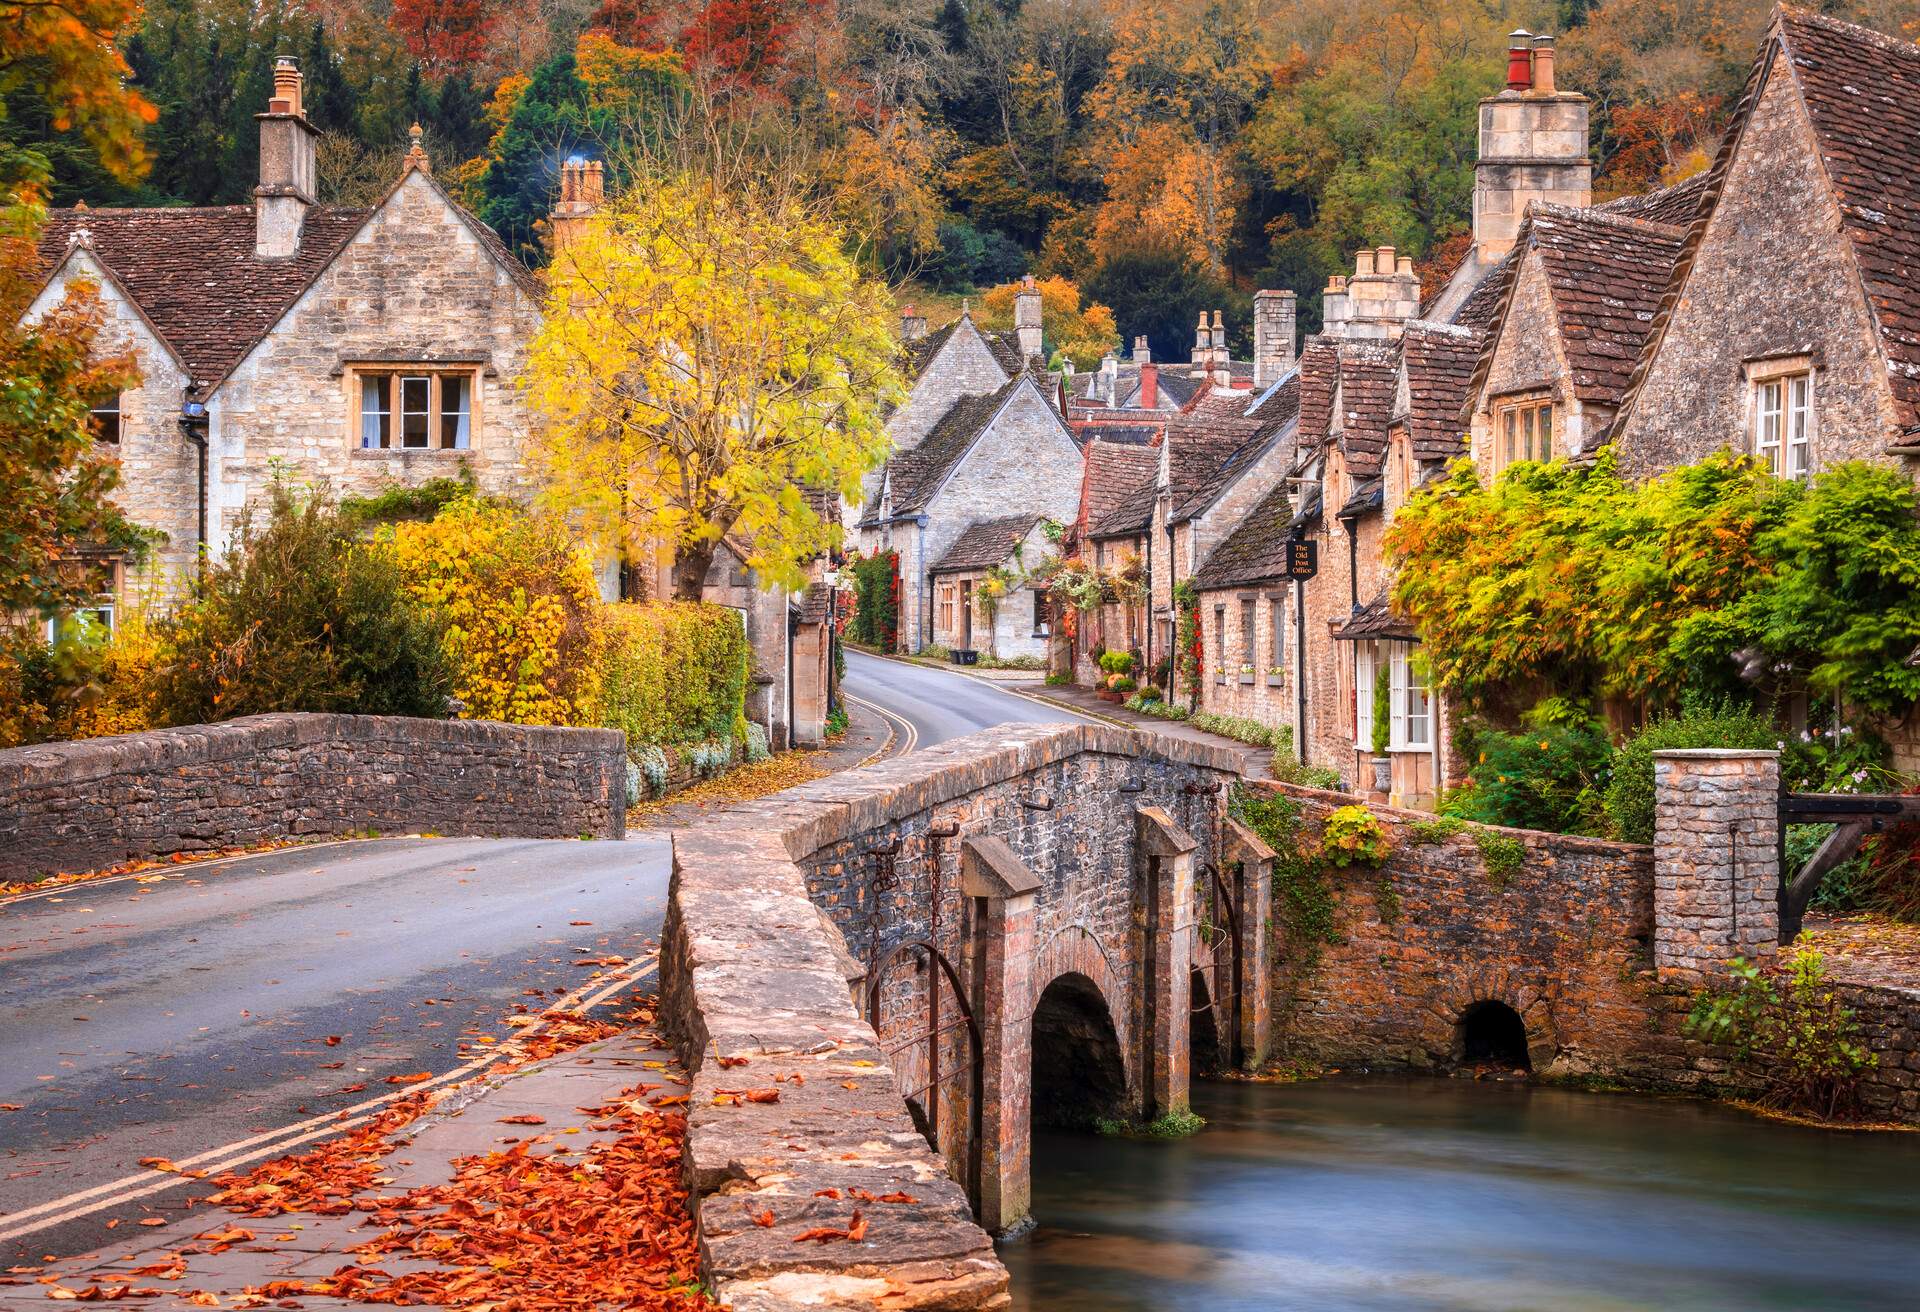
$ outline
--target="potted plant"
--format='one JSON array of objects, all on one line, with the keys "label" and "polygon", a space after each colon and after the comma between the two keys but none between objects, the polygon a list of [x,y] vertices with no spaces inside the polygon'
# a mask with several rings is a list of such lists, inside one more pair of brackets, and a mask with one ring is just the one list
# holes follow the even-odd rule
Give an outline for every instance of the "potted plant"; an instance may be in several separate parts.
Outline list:
[{"label": "potted plant", "polygon": [[1382,796],[1390,794],[1392,785],[1391,758],[1388,754],[1391,738],[1391,682],[1377,670],[1373,687],[1371,736],[1373,792]]}]

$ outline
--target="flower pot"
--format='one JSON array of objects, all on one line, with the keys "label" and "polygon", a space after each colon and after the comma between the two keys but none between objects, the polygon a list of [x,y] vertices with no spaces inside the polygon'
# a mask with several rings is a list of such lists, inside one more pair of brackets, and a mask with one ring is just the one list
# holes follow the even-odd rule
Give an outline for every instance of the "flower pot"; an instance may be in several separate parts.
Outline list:
[{"label": "flower pot", "polygon": [[1392,766],[1391,757],[1384,755],[1376,755],[1371,758],[1372,776],[1372,791],[1382,795],[1390,794],[1392,786]]}]

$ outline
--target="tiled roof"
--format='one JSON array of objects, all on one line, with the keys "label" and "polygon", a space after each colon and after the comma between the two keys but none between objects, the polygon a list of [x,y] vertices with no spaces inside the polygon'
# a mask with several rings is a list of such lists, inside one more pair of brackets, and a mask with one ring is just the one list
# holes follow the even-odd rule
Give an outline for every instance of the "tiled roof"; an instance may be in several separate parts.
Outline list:
[{"label": "tiled roof", "polygon": [[1291,534],[1292,510],[1284,481],[1264,498],[1205,561],[1195,575],[1195,586],[1202,590],[1255,584],[1285,577],[1286,544]]},{"label": "tiled roof", "polygon": [[1416,640],[1417,634],[1411,623],[1393,613],[1385,590],[1355,612],[1347,622],[1332,635],[1337,640],[1387,639],[1407,641]]},{"label": "tiled roof", "polygon": [[1330,432],[1334,393],[1338,380],[1339,348],[1336,339],[1315,335],[1308,340],[1300,356],[1299,445],[1302,449],[1323,441]]},{"label": "tiled roof", "polygon": [[1103,439],[1090,442],[1086,445],[1080,521],[1091,529],[1102,524],[1126,503],[1145,484],[1149,489],[1157,476],[1160,453],[1156,447],[1111,442]]},{"label": "tiled roof", "polygon": [[1112,510],[1102,518],[1089,521],[1088,536],[1095,539],[1138,536],[1150,532],[1158,494],[1156,466],[1152,473],[1118,498]]},{"label": "tiled roof", "polygon": [[1504,285],[1510,276],[1510,270],[1517,263],[1514,251],[1510,250],[1495,266],[1484,275],[1448,321],[1461,326],[1483,331],[1489,327],[1497,314],[1503,298]]},{"label": "tiled roof", "polygon": [[823,581],[810,582],[798,605],[800,623],[808,625],[828,623],[832,616],[831,602],[833,590]]},{"label": "tiled roof", "polygon": [[1382,478],[1374,477],[1357,485],[1346,502],[1337,513],[1337,518],[1345,519],[1383,508],[1384,502],[1384,484]]},{"label": "tiled roof", "polygon": [[1699,213],[1702,197],[1706,194],[1707,173],[1702,172],[1675,185],[1646,193],[1626,196],[1592,207],[1597,212],[1686,228]]},{"label": "tiled roof", "polygon": [[1843,231],[1849,236],[1886,355],[1897,418],[1903,429],[1920,427],[1920,267],[1920,46],[1803,10],[1781,8],[1777,20],[1791,70],[1798,79],[1827,176],[1833,186]]},{"label": "tiled roof", "polygon": [[1481,333],[1461,326],[1413,321],[1406,323],[1402,340],[1402,355],[1410,399],[1407,424],[1415,460],[1448,460],[1467,453],[1463,439],[1467,425],[1464,413],[1470,395],[1474,372],[1485,338]]},{"label": "tiled roof", "polygon": [[973,522],[963,531],[940,561],[932,567],[931,574],[990,569],[1003,563],[1024,540],[1041,518],[1033,513]]},{"label": "tiled roof", "polygon": [[959,323],[957,319],[922,336],[902,343],[906,361],[906,371],[909,379],[917,379],[938,352],[951,338]]},{"label": "tiled roof", "polygon": [[961,396],[916,447],[894,458],[889,465],[892,511],[895,515],[921,510],[982,432],[986,429],[1025,376],[1018,374],[992,394]]},{"label": "tiled roof", "polygon": [[52,210],[38,244],[42,266],[49,274],[67,255],[70,240],[81,236],[139,306],[163,341],[181,358],[196,386],[196,393],[225,376],[271,328],[365,222],[369,209],[316,206],[306,214],[299,252],[287,261],[255,258],[255,215],[252,206],[191,208]]},{"label": "tiled roof", "polygon": [[1076,434],[1084,443],[1099,442],[1145,447],[1155,444],[1164,432],[1163,425],[1155,423],[1142,424],[1114,423],[1095,421],[1076,421],[1073,426]]},{"label": "tiled roof", "polygon": [[1341,345],[1339,368],[1341,413],[1337,416],[1341,438],[1341,446],[1349,469],[1356,478],[1370,478],[1380,471],[1397,388],[1400,349],[1398,342],[1349,341]]},{"label": "tiled roof", "polygon": [[[1169,441],[1177,428],[1191,434],[1184,447],[1177,443],[1171,453],[1172,522],[1181,522],[1203,514],[1233,480],[1270,453],[1278,442],[1287,442],[1296,431],[1294,423],[1298,415],[1299,393],[1297,381],[1269,400],[1258,417],[1243,415],[1228,420],[1188,421],[1169,425]],[[1228,441],[1234,443],[1217,455]]]},{"label": "tiled roof", "polygon": [[1023,371],[1027,363],[1020,350],[1017,334],[1012,331],[997,332],[981,329],[981,335],[988,349],[1002,369],[1011,377]]},{"label": "tiled roof", "polygon": [[1531,207],[1520,240],[1541,252],[1575,394],[1583,401],[1618,407],[1641,353],[1686,234],[1684,229],[1605,213],[1536,203]]}]

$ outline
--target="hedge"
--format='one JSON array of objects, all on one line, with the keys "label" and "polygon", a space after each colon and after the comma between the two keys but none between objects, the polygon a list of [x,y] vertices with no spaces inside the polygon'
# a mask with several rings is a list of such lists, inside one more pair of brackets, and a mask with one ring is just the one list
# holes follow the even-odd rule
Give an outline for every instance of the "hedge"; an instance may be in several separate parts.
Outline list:
[{"label": "hedge", "polygon": [[739,611],[703,603],[612,604],[604,608],[606,638],[599,690],[598,723],[626,732],[631,750],[645,744],[673,744],[738,737],[744,734],[744,706],[751,656]]}]

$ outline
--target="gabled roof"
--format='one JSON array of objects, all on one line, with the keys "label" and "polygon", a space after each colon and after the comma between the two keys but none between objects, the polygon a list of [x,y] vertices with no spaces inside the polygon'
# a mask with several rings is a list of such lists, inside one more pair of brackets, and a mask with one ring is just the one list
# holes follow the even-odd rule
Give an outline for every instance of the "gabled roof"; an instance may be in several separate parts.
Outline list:
[{"label": "gabled roof", "polygon": [[906,358],[905,368],[908,378],[917,380],[931,360],[952,337],[959,323],[958,318],[917,338],[906,341],[902,348]]},{"label": "gabled roof", "polygon": [[1257,504],[1202,565],[1193,578],[1196,588],[1203,590],[1256,584],[1286,577],[1286,548],[1294,518],[1286,484],[1282,482]]},{"label": "gabled roof", "polygon": [[940,560],[929,572],[934,574],[990,569],[1003,563],[1026,538],[1043,517],[1033,513],[971,522]]},{"label": "gabled roof", "polygon": [[1920,47],[1865,28],[1799,9],[1779,7],[1703,188],[1701,211],[1678,255],[1674,274],[1628,392],[1629,404],[1665,333],[1742,138],[1773,69],[1779,67],[1795,79],[1856,265],[1885,359],[1896,419],[1904,432],[1920,430],[1920,258]]},{"label": "gabled roof", "polygon": [[125,209],[65,209],[52,211],[39,239],[38,256],[49,274],[63,262],[71,243],[84,241],[132,299],[166,345],[185,364],[193,382],[190,395],[203,398],[252,351],[361,230],[416,173],[444,200],[492,259],[532,298],[541,295],[538,279],[509,252],[496,233],[455,202],[424,168],[409,167],[373,208],[310,205],[303,219],[299,249],[287,260],[262,260],[255,255],[255,210],[250,206]]},{"label": "gabled roof", "polygon": [[[1171,523],[1185,522],[1204,513],[1234,480],[1297,433],[1299,393],[1297,379],[1291,387],[1284,388],[1263,406],[1259,417],[1244,416],[1228,421],[1211,421],[1206,430],[1219,440],[1213,442],[1197,433],[1187,450],[1174,449],[1172,469],[1173,510]],[[1216,459],[1221,442],[1239,440]],[[1174,429],[1183,425],[1169,425],[1169,441],[1173,440]]]},{"label": "gabled roof", "polygon": [[1709,174],[1702,172],[1677,184],[1650,192],[1620,197],[1593,207],[1598,212],[1685,228],[1699,215]]},{"label": "gabled roof", "polygon": [[1080,520],[1091,531],[1101,525],[1145,485],[1150,489],[1157,476],[1160,454],[1156,447],[1095,440],[1086,445]]},{"label": "gabled roof", "polygon": [[1335,417],[1339,427],[1341,447],[1351,473],[1357,478],[1370,478],[1380,472],[1397,389],[1400,343],[1365,340],[1342,342],[1339,354],[1339,414]]},{"label": "gabled roof", "polygon": [[1393,613],[1387,592],[1383,590],[1369,602],[1354,612],[1346,624],[1334,632],[1333,637],[1337,640],[1391,639],[1406,641],[1416,640],[1417,634],[1411,622]]},{"label": "gabled roof", "polygon": [[1464,439],[1467,423],[1464,413],[1469,400],[1474,373],[1485,339],[1483,334],[1461,326],[1414,320],[1405,325],[1402,340],[1402,366],[1408,382],[1409,408],[1405,417],[1414,458],[1418,461],[1447,460],[1466,454]]},{"label": "gabled roof", "polygon": [[252,206],[133,209],[59,209],[50,212],[38,244],[39,261],[49,274],[64,261],[71,241],[84,241],[186,368],[197,392],[222,378],[252,349],[364,224],[371,210],[316,205],[305,216],[298,253],[287,260],[260,260],[255,255],[255,213]]},{"label": "gabled roof", "polygon": [[[1619,408],[1646,347],[1659,305],[1674,275],[1674,266],[1687,235],[1685,229],[1622,216],[1619,212],[1534,203],[1523,221],[1509,266],[1503,273],[1498,312],[1487,332],[1491,343],[1505,328],[1524,252],[1539,252],[1574,395],[1583,402]],[[1483,352],[1471,382],[1476,394],[1493,362],[1491,350]]]},{"label": "gabled roof", "polygon": [[1059,424],[1062,436],[1071,441],[1072,436],[1044,396],[1040,396],[1032,375],[1020,371],[992,394],[960,396],[917,446],[893,458],[887,465],[887,484],[890,490],[891,513],[897,516],[922,511],[983,433],[988,431],[1022,386],[1034,389],[1051,421]]},{"label": "gabled roof", "polygon": [[1158,450],[1154,449],[1156,463],[1146,477],[1116,497],[1114,506],[1104,517],[1089,521],[1088,538],[1099,539],[1138,536],[1150,532],[1158,493]]}]

